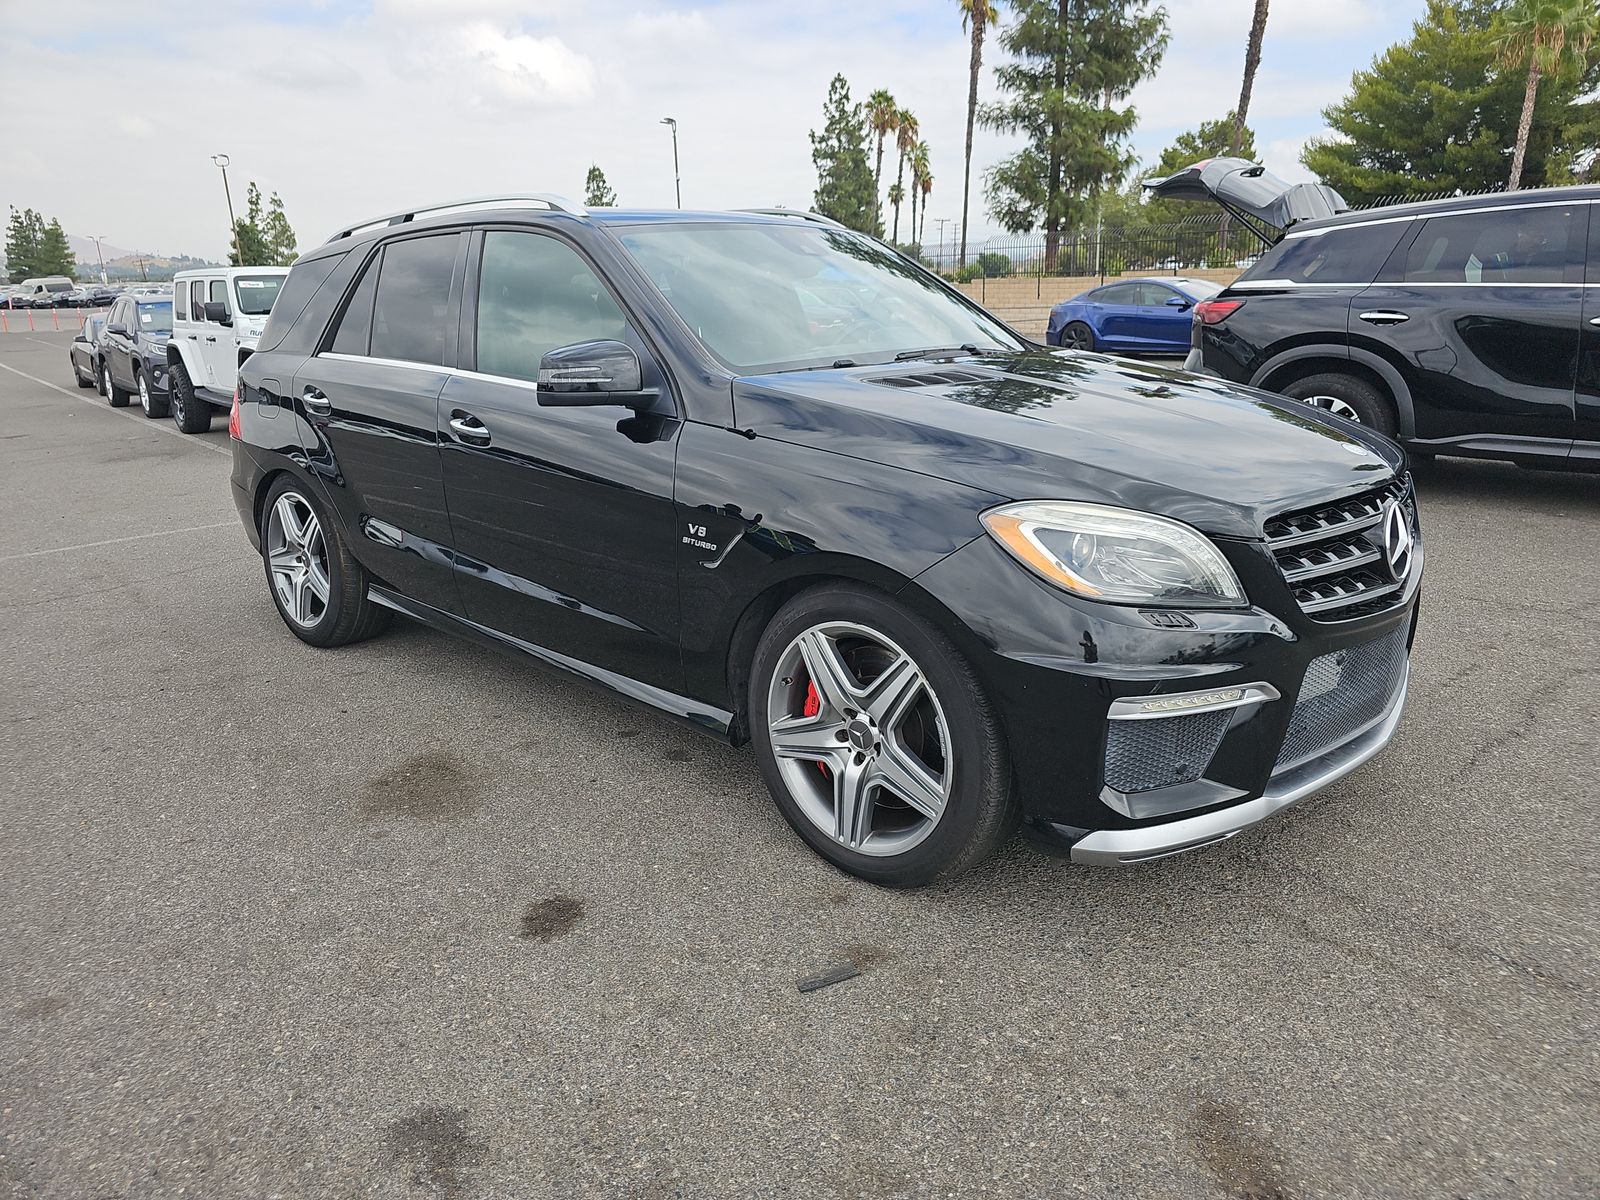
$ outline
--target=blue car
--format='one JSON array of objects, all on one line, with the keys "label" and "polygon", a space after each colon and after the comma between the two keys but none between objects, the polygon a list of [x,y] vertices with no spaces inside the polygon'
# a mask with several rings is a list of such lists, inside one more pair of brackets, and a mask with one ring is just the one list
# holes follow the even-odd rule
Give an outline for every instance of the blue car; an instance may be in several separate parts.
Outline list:
[{"label": "blue car", "polygon": [[1045,340],[1053,346],[1127,353],[1186,353],[1190,345],[1193,306],[1220,293],[1222,286],[1205,280],[1176,277],[1125,280],[1106,284],[1053,306]]}]

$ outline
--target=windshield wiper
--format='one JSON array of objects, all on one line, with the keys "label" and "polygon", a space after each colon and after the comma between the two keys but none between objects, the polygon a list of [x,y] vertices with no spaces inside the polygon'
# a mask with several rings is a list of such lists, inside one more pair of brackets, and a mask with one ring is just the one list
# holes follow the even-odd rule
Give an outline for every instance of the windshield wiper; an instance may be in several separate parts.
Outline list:
[{"label": "windshield wiper", "polygon": [[974,344],[969,343],[954,347],[935,347],[902,352],[895,355],[894,361],[900,362],[926,358],[952,357],[959,353],[975,354],[979,352],[979,348]]}]

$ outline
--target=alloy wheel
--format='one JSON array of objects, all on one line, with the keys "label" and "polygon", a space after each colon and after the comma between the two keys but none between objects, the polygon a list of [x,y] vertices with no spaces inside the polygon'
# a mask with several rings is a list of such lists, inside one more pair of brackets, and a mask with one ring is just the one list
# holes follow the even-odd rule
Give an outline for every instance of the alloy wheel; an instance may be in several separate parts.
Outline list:
[{"label": "alloy wheel", "polygon": [[1302,397],[1302,402],[1360,424],[1360,418],[1355,409],[1347,402],[1335,396],[1321,394]]},{"label": "alloy wheel", "polygon": [[326,544],[319,520],[303,497],[293,492],[286,492],[278,498],[269,514],[266,543],[267,558],[272,583],[283,611],[295,624],[308,629],[314,627],[326,612],[331,592]]},{"label": "alloy wheel", "polygon": [[1093,334],[1087,327],[1079,326],[1070,326],[1063,332],[1063,342],[1069,348],[1081,350],[1088,350],[1092,348]]},{"label": "alloy wheel", "polygon": [[948,725],[938,698],[924,672],[906,652],[883,634],[856,623],[831,622],[806,629],[780,654],[768,691],[768,731],[770,745],[786,788],[801,811],[823,833],[853,852],[879,857],[903,853],[923,841],[936,827],[948,806],[954,766]]},{"label": "alloy wheel", "polygon": [[107,399],[109,400],[111,396],[109,369],[102,363],[98,370],[97,379],[97,384],[99,392]]},{"label": "alloy wheel", "polygon": [[141,371],[137,376],[139,394],[141,406],[146,415],[150,415],[151,407],[151,397],[146,374]]}]

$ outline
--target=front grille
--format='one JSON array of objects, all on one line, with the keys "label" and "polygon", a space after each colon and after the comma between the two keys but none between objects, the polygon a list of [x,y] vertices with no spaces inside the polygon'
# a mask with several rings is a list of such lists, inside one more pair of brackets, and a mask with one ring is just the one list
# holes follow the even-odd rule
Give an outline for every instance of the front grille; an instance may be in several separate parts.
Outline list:
[{"label": "front grille", "polygon": [[1308,667],[1273,771],[1288,769],[1346,742],[1380,718],[1391,705],[1405,675],[1407,627],[1403,625],[1380,639],[1315,658]]},{"label": "front grille", "polygon": [[1384,487],[1338,503],[1274,517],[1266,522],[1265,533],[1270,549],[1301,610],[1319,621],[1341,621],[1380,612],[1399,602],[1405,583],[1391,578],[1384,555],[1382,521],[1390,502],[1402,504],[1412,533],[1416,534],[1415,503],[1408,479],[1396,479]]},{"label": "front grille", "polygon": [[1193,782],[1205,772],[1229,724],[1233,709],[1150,719],[1109,721],[1105,761],[1105,783],[1116,791],[1128,794]]}]

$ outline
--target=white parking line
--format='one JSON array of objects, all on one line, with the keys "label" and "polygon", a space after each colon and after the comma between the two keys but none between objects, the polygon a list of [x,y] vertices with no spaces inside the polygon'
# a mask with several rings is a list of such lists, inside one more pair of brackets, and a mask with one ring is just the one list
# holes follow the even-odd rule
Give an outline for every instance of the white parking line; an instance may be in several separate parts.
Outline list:
[{"label": "white parking line", "polygon": [[201,440],[195,436],[182,433],[175,426],[162,422],[153,423],[143,416],[142,410],[126,410],[112,409],[101,399],[93,399],[82,394],[83,389],[73,391],[0,362],[0,370],[5,370],[68,397],[90,405],[100,412],[137,420],[142,428],[154,432],[160,432],[182,439],[186,445],[207,450],[231,457],[231,449]]},{"label": "white parking line", "polygon": [[148,533],[19,553],[0,555],[0,562],[5,562],[102,547],[123,543],[236,526],[238,521],[225,521],[209,524]]}]

